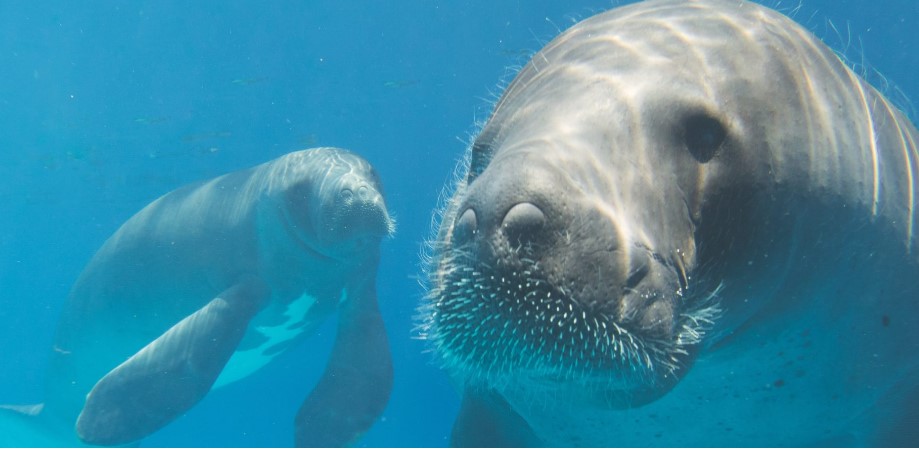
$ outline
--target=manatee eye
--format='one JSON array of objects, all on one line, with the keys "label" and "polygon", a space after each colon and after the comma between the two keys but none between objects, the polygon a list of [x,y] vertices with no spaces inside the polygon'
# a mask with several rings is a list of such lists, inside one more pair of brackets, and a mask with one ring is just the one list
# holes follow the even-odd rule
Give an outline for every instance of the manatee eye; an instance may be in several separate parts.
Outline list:
[{"label": "manatee eye", "polygon": [[697,161],[701,163],[705,163],[711,160],[726,138],[726,131],[722,124],[717,120],[707,115],[702,114],[698,114],[689,117],[684,123],[685,141],[688,150]]},{"label": "manatee eye", "polygon": [[475,179],[484,171],[491,159],[492,153],[490,145],[482,142],[477,139],[473,144],[471,150],[470,165],[468,170],[467,183],[471,183]]}]

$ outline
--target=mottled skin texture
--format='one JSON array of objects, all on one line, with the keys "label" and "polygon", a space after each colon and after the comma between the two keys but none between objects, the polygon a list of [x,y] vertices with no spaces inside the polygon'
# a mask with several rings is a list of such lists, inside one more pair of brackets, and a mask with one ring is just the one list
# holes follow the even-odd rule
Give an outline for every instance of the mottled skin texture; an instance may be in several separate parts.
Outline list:
[{"label": "mottled skin texture", "polygon": [[[150,204],[125,223],[97,252],[73,287],[55,339],[44,407],[36,419],[57,425],[63,437],[79,437],[86,442],[106,445],[131,443],[164,426],[203,398],[236,351],[253,350],[272,355],[303,339],[336,309],[340,310],[340,326],[332,358],[322,379],[305,401],[296,420],[298,445],[338,446],[351,442],[370,427],[387,402],[393,376],[388,344],[376,301],[375,283],[380,241],[394,229],[373,167],[357,155],[341,149],[321,148],[291,153],[268,163],[175,190]],[[265,329],[281,323],[288,339],[267,347]],[[289,306],[301,297],[309,298],[300,315],[290,315]]]},{"label": "mottled skin texture", "polygon": [[430,293],[423,307],[425,335],[465,396],[451,441],[458,445],[692,446],[918,444],[919,356],[919,248],[916,243],[917,131],[904,115],[854,73],[814,36],[778,12],[741,0],[652,0],[608,11],[575,25],[536,54],[509,86],[470,149],[464,171],[446,205],[429,262]]}]

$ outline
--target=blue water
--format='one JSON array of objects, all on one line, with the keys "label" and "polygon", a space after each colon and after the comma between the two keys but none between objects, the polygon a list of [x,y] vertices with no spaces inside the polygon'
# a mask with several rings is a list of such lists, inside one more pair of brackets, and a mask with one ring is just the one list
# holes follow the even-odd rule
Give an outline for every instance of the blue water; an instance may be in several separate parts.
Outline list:
[{"label": "blue water", "polygon": [[[396,375],[393,397],[382,419],[359,444],[369,446],[444,446],[459,402],[445,375],[431,365],[424,343],[412,338],[414,308],[420,300],[418,253],[439,195],[477,122],[486,118],[500,85],[527,56],[575,20],[609,8],[609,1],[457,1],[345,2],[334,0],[253,2],[97,1],[92,3],[40,0],[0,4],[0,259],[0,403],[40,403],[43,373],[58,313],[73,281],[97,248],[127,218],[157,196],[186,183],[257,164],[296,149],[322,145],[347,147],[362,154],[377,167],[399,226],[396,238],[383,242],[378,292],[392,344]],[[303,346],[284,355],[250,379],[212,393],[192,411],[143,443],[161,446],[283,446],[291,444],[293,415],[321,372],[335,328],[333,320]],[[870,78],[887,84],[892,97],[919,100],[919,2],[912,0],[806,0],[795,17],[854,61],[884,75]],[[839,33],[826,26],[829,18]]]}]

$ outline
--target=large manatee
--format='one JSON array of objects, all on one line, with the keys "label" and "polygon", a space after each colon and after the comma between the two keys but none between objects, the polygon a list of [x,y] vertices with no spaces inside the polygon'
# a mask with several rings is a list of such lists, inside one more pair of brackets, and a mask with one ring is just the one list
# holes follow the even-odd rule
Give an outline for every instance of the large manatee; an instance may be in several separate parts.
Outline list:
[{"label": "large manatee", "polygon": [[775,11],[743,0],[649,0],[585,19],[546,45],[514,78],[471,146],[431,245],[427,267],[429,292],[422,308],[424,336],[464,395],[451,440],[455,445],[739,446],[919,444],[919,247],[916,242],[917,130],[905,116],[810,33]]}]

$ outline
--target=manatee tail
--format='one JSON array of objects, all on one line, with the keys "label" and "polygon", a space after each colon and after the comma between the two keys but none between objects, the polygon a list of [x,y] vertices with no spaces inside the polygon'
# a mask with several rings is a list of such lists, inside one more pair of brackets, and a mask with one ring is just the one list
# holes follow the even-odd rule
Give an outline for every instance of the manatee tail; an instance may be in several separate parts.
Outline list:
[{"label": "manatee tail", "polygon": [[42,414],[43,404],[23,406],[0,405],[0,446],[5,447],[83,447],[87,445],[79,440],[73,430],[68,431],[66,426],[47,416]]}]

